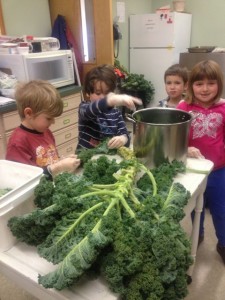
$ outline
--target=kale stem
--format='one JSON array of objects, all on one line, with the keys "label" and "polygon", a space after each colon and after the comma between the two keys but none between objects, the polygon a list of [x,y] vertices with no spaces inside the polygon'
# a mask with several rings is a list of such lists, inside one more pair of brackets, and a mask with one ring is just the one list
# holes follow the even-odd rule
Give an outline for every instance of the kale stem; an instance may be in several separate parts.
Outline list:
[{"label": "kale stem", "polygon": [[153,196],[156,196],[157,192],[157,185],[154,177],[151,171],[142,164],[139,165],[142,170],[148,175],[152,183],[153,189]]},{"label": "kale stem", "polygon": [[114,184],[94,184],[90,187],[93,188],[91,187],[96,188],[100,188],[98,189],[102,188],[106,189],[104,188],[110,188],[111,189],[117,186]]},{"label": "kale stem", "polygon": [[170,188],[169,192],[165,201],[164,201],[162,209],[166,208],[166,207],[168,204],[170,200],[170,196],[172,192],[173,188],[173,183]]},{"label": "kale stem", "polygon": [[117,194],[117,197],[121,199],[120,200],[122,204],[126,210],[132,218],[135,218],[135,214],[128,204],[124,197],[119,194]]},{"label": "kale stem", "polygon": [[74,229],[80,222],[84,217],[96,209],[100,207],[103,203],[104,202],[100,202],[91,207],[79,216],[79,218],[74,222],[72,226],[69,227],[69,228],[61,237],[57,242],[57,244],[65,238],[67,238],[69,233],[74,230]]},{"label": "kale stem", "polygon": [[130,197],[132,201],[136,204],[140,205],[140,203],[136,196],[134,194],[132,189],[130,189]]},{"label": "kale stem", "polygon": [[77,197],[75,198],[79,198],[81,199],[92,196],[97,195],[104,195],[108,196],[106,195],[110,196],[108,195],[114,196],[115,193],[107,190],[96,190],[96,191],[84,194]]}]

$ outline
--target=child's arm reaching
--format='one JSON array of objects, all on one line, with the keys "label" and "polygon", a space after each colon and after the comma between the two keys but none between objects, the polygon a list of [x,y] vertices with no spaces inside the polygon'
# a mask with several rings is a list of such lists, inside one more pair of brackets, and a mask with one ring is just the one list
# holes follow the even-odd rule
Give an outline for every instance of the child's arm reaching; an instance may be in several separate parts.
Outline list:
[{"label": "child's arm reaching", "polygon": [[72,173],[79,167],[80,163],[80,159],[77,158],[77,155],[72,155],[62,159],[57,162],[52,164],[47,167],[48,171],[53,177],[62,172],[65,172]]},{"label": "child's arm reaching", "polygon": [[107,102],[108,106],[112,107],[117,106],[124,106],[128,108],[133,111],[137,110],[136,109],[135,104],[139,105],[143,104],[142,103],[141,99],[128,95],[124,94],[120,94],[110,93],[107,96]]}]

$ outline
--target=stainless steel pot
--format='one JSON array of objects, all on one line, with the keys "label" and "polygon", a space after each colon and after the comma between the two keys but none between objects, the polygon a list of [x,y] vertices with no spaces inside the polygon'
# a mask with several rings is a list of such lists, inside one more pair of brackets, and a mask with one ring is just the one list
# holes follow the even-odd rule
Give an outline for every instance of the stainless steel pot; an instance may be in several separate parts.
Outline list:
[{"label": "stainless steel pot", "polygon": [[127,115],[127,119],[135,124],[133,138],[133,148],[137,157],[141,159],[143,163],[149,166],[149,167],[158,166],[164,162],[170,162],[175,159],[186,163],[189,129],[191,121],[193,118],[192,114],[178,109],[155,107],[157,108],[148,108],[139,110],[133,113],[132,116]]}]

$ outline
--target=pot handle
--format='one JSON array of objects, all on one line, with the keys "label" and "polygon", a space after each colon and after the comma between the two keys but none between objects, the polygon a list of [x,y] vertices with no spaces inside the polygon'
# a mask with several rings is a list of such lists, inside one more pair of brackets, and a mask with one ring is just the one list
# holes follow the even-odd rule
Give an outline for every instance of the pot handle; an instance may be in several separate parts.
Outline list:
[{"label": "pot handle", "polygon": [[133,116],[129,114],[125,114],[125,118],[129,121],[136,124],[136,120],[132,117]]},{"label": "pot handle", "polygon": [[198,117],[200,114],[198,111],[193,110],[188,112],[191,114],[192,118],[191,120],[192,120]]}]

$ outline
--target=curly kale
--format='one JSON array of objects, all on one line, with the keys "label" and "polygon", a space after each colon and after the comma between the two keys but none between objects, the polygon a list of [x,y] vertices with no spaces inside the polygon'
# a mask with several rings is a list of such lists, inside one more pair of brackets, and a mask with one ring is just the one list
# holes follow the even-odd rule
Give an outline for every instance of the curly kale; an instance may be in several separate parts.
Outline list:
[{"label": "curly kale", "polygon": [[185,214],[183,210],[183,207],[187,204],[189,199],[190,199],[190,192],[185,189],[184,186],[179,183],[173,183],[170,189],[166,199],[163,204],[162,209],[160,213],[161,214],[161,218],[164,219],[168,220],[169,219],[173,219],[176,223],[176,221],[179,222],[184,218]]},{"label": "curly kale", "polygon": [[[151,171],[157,183],[158,189],[162,192],[164,191],[166,196],[173,182],[174,177],[179,173],[184,173],[186,170],[184,163],[176,160],[174,160],[170,163],[164,163],[157,167],[158,168],[153,168]],[[149,179],[148,177],[145,173],[139,180],[136,185],[142,190],[147,192],[151,192],[152,188],[149,184]]]},{"label": "curly kale", "polygon": [[84,165],[83,176],[94,183],[99,184],[109,184],[117,182],[114,176],[113,178],[113,174],[117,172],[120,168],[120,164],[117,163],[115,159],[110,160],[107,156],[103,155],[98,158],[98,159],[94,160],[90,160],[86,163]]},{"label": "curly kale", "polygon": [[113,248],[102,256],[101,261],[101,273],[107,281],[110,287],[113,291],[122,295],[122,299],[132,300],[133,299],[147,299],[147,296],[156,295],[160,298],[164,291],[158,271],[155,264],[151,249],[151,239],[149,223],[140,221],[130,220],[125,218],[125,221],[121,222],[116,226],[117,230],[114,237]]},{"label": "curly kale", "polygon": [[72,210],[78,211],[87,207],[85,202],[80,201],[74,202],[72,197],[80,195],[90,184],[87,180],[80,176],[67,173],[63,173],[56,176],[54,184],[45,177],[42,177],[34,192],[35,196],[34,203],[43,207],[39,207],[31,212],[21,216],[15,216],[8,220],[8,225],[14,236],[16,236],[18,240],[25,242],[30,245],[34,245],[36,246],[43,242],[51,231],[56,225],[57,220],[58,221]]},{"label": "curly kale", "polygon": [[[83,175],[77,175],[64,173],[54,177],[54,182],[49,185],[49,191],[45,190],[48,184],[45,180],[41,180],[36,191],[42,206],[25,215],[11,218],[8,224],[14,235],[23,241],[37,246],[39,255],[58,266],[55,270],[47,274],[40,274],[38,280],[40,284],[47,288],[55,288],[59,290],[70,286],[83,277],[91,273],[99,274],[105,278],[111,290],[119,294],[122,300],[175,300],[183,299],[187,293],[187,271],[192,262],[190,254],[190,241],[178,223],[183,217],[183,208],[191,194],[181,185],[173,182],[174,177],[182,170],[182,166],[176,163],[166,164],[150,171],[138,161],[131,150],[121,146],[117,153],[124,159],[120,163],[109,159],[104,155],[96,160],[85,162]],[[145,173],[136,185],[141,172]]]},{"label": "curly kale", "polygon": [[54,186],[52,181],[48,180],[46,176],[42,176],[40,180],[40,184],[36,186],[35,190],[34,191],[35,198],[34,201],[35,205],[40,208],[44,208],[50,206],[52,203],[52,197],[54,193]]},{"label": "curly kale", "polygon": [[57,208],[53,205],[42,209],[37,209],[31,212],[21,216],[15,216],[9,219],[8,226],[13,234],[17,239],[30,245],[36,246],[44,241],[55,225],[55,220],[59,219],[59,212]]},{"label": "curly kale", "polygon": [[[114,237],[112,248],[105,251],[100,259],[99,257],[101,273],[107,281],[111,289],[115,292],[121,295],[121,299],[127,300],[140,299],[164,299],[168,289],[173,296],[169,300],[178,299],[183,299],[187,294],[187,279],[186,272],[192,263],[190,255],[190,243],[181,227],[173,222],[168,224],[164,223],[155,223],[147,221],[147,216],[151,216],[150,212],[145,210],[141,212],[146,215],[146,221],[140,220],[137,214],[137,220],[127,220],[123,218],[123,222],[116,224],[117,231]],[[179,286],[179,289],[172,289],[171,287]]]},{"label": "curly kale", "polygon": [[101,142],[98,146],[94,148],[86,149],[83,148],[78,150],[77,154],[79,159],[81,160],[81,164],[83,167],[83,164],[89,161],[94,155],[99,154],[106,154],[113,155],[117,153],[117,149],[109,149],[107,145],[109,140],[109,138],[107,138]]}]

